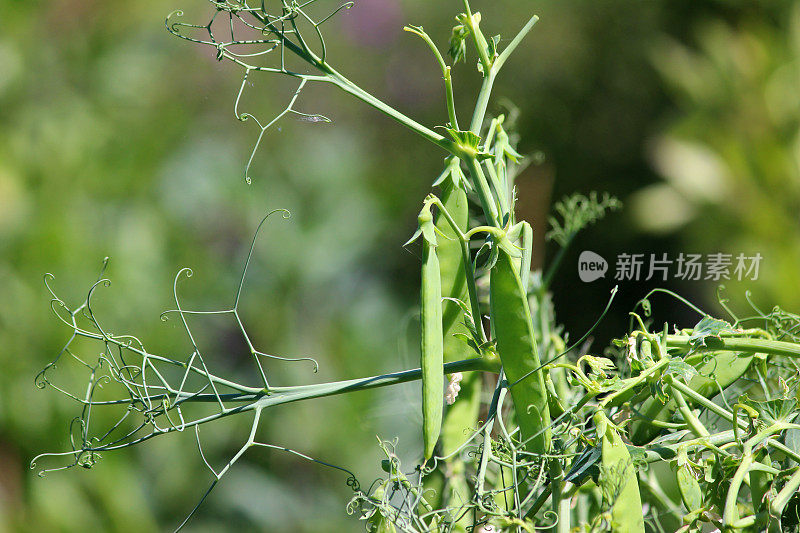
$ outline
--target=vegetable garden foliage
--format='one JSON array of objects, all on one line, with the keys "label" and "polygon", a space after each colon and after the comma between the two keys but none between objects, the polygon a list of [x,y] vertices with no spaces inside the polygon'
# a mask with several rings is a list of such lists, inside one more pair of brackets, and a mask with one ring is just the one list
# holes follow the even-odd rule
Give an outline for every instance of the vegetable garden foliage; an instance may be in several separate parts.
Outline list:
[{"label": "vegetable garden foliage", "polygon": [[[283,451],[345,473],[354,494],[346,510],[362,519],[368,531],[613,531],[790,530],[800,524],[800,425],[798,421],[798,370],[800,317],[776,308],[766,313],[752,305],[748,316],[737,316],[721,299],[729,320],[714,318],[673,293],[667,294],[698,311],[698,324],[684,329],[650,323],[650,293],[631,314],[631,327],[602,357],[577,351],[590,332],[571,344],[556,322],[548,289],[555,270],[576,233],[621,205],[609,195],[572,196],[557,205],[550,235],[563,249],[543,274],[531,274],[532,227],[516,218],[514,179],[529,160],[517,152],[515,139],[504,116],[486,116],[494,82],[508,58],[538,21],[532,16],[511,39],[484,35],[482,17],[464,0],[449,42],[447,60],[421,26],[405,27],[429,48],[441,69],[448,124],[427,128],[367,92],[341,74],[327,54],[322,31],[325,22],[352,2],[325,11],[317,0],[273,3],[211,1],[212,18],[204,24],[183,23],[180,11],[167,17],[167,30],[185,40],[215,48],[218,59],[232,61],[243,68],[243,82],[234,108],[237,119],[255,122],[259,129],[253,155],[270,127],[289,113],[313,122],[328,120],[322,115],[299,112],[298,98],[309,83],[331,84],[390,117],[443,152],[445,168],[421,207],[418,235],[422,248],[420,369],[316,385],[276,386],[267,379],[273,364],[304,364],[316,370],[316,361],[267,355],[251,342],[238,310],[258,229],[230,307],[206,312],[183,307],[178,287],[193,271],[179,270],[174,285],[175,307],[161,316],[182,323],[191,347],[185,355],[152,354],[137,336],[113,333],[92,310],[93,294],[108,283],[102,272],[82,303],[72,307],[58,297],[50,274],[45,277],[55,315],[73,332],[62,352],[36,377],[39,387],[51,386],[72,398],[81,408],[70,429],[71,450],[40,454],[32,463],[63,461],[41,472],[79,466],[90,468],[106,453],[174,432],[194,431],[199,453],[212,474],[212,482],[198,506],[244,453],[255,447]],[[291,402],[422,380],[423,456],[417,466],[402,466],[396,452],[399,442],[378,439],[385,476],[364,487],[348,469],[256,439],[263,410]],[[236,321],[252,356],[253,384],[240,384],[215,373],[215,360],[195,340],[190,319],[226,314]],[[261,72],[297,79],[297,90],[283,112],[266,122],[238,109],[248,77]],[[203,455],[201,427],[234,414],[252,419],[251,433],[238,452],[222,468],[214,468]],[[476,67],[482,82],[472,114],[461,124],[454,104],[452,67],[461,61]],[[59,387],[54,367],[76,363],[89,374],[85,391],[73,392]],[[449,376],[448,406],[444,408],[444,377]]]}]

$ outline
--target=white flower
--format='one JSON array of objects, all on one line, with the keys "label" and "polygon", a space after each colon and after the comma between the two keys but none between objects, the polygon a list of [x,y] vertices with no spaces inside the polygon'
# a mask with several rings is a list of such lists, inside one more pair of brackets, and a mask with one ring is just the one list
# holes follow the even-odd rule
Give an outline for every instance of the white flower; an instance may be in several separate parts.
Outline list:
[{"label": "white flower", "polygon": [[445,395],[445,400],[448,405],[452,405],[454,403],[461,388],[459,383],[462,381],[463,377],[462,373],[458,372],[451,375]]}]

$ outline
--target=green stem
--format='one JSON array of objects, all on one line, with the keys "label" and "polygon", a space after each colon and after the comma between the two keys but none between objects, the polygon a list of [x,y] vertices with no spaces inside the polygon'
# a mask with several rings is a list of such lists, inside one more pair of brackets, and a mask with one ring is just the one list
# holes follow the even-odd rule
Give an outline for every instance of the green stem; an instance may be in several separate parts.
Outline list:
[{"label": "green stem", "polygon": [[491,62],[487,52],[487,44],[485,38],[479,28],[475,23],[471,9],[468,0],[462,0],[467,17],[466,23],[468,27],[482,66],[485,74],[491,72]]},{"label": "green stem", "polygon": [[446,93],[446,100],[449,118],[451,127],[456,130],[460,130],[459,126],[455,106],[452,80],[451,73],[451,68],[447,65],[443,78],[444,78]]},{"label": "green stem", "polygon": [[455,142],[442,136],[412,119],[365,91],[337,72],[331,69],[331,74],[326,79],[346,92],[352,95],[393,119],[424,138],[442,148],[453,155],[459,156],[461,151]]},{"label": "green stem", "polygon": [[[684,420],[692,430],[698,437],[706,437],[710,435],[707,429],[695,415],[689,407],[680,391],[673,388],[673,396],[684,419]],[[664,376],[664,381],[672,387],[675,381],[672,375]]]},{"label": "green stem", "polygon": [[385,114],[429,141],[456,155],[460,152],[456,144],[407,116],[365,91],[345,77],[307,47],[303,41],[299,45],[288,39],[285,34],[271,21],[266,17],[254,11],[253,15],[281,40],[282,46],[326,75],[315,79],[332,83],[352,95]]},{"label": "green stem", "polygon": [[501,227],[497,206],[486,178],[476,157],[472,155],[463,158],[475,185],[486,218],[488,223],[497,227]]},{"label": "green stem", "polygon": [[794,497],[800,487],[800,469],[798,469],[791,477],[787,483],[772,502],[770,506],[772,516],[782,516],[785,507],[793,496]]},{"label": "green stem", "polygon": [[512,40],[509,44],[499,55],[495,60],[492,66],[493,71],[499,71],[510,55],[518,46],[526,35],[528,34],[539,19],[540,18],[534,14]]},{"label": "green stem", "polygon": [[729,489],[726,497],[723,514],[723,524],[729,526],[739,518],[736,506],[739,491],[744,478],[752,464],[753,459],[751,450],[747,449],[743,455],[742,460],[737,469],[731,481]]},{"label": "green stem", "polygon": [[550,284],[551,284],[555,274],[558,270],[567,250],[572,242],[574,234],[565,242],[565,244],[559,248],[553,261],[550,263],[544,276],[540,287],[539,292],[543,295],[549,288]]},{"label": "green stem", "polygon": [[454,129],[459,130],[455,109],[451,71],[450,67],[446,64],[442,55],[427,33],[423,29],[421,26],[417,27],[413,26],[405,26],[404,30],[415,34],[422,38],[433,52],[440,67],[445,85],[446,100],[449,118],[451,125]]},{"label": "green stem", "polygon": [[[786,427],[782,424],[778,423],[761,430],[744,444],[743,449],[742,459],[733,477],[726,497],[723,515],[723,524],[729,527],[733,526],[739,519],[737,509],[737,499],[741,486],[753,463],[753,458],[752,449],[773,434],[782,431]],[[798,485],[791,490],[792,496],[800,484],[800,476],[798,479]],[[792,484],[790,479],[790,483],[782,489],[782,493]],[[778,498],[773,503],[773,509]],[[776,516],[780,516],[779,512]]]},{"label": "green stem", "polygon": [[558,521],[555,530],[556,533],[569,533],[571,529],[570,525],[571,505],[570,498],[565,498],[563,494],[564,486],[564,472],[558,459],[550,459],[548,469],[550,477],[550,484],[553,486],[552,491],[552,505],[558,516]]},{"label": "green stem", "polygon": [[489,75],[484,77],[470,124],[470,130],[477,135],[480,135],[481,127],[483,123],[490,99],[496,75],[495,71],[490,71]]},{"label": "green stem", "polygon": [[[764,339],[741,338],[731,337],[722,337],[716,341],[714,351],[724,350],[751,353],[756,353],[760,352],[791,357],[794,358],[800,358],[800,345],[788,342]],[[691,342],[688,336],[674,335],[667,335],[667,343],[670,348],[683,348],[688,349],[692,348]]]},{"label": "green stem", "polygon": [[497,195],[497,202],[499,205],[501,210],[500,215],[501,218],[505,219],[506,215],[510,215],[510,207],[507,196],[507,187],[505,183],[501,183],[500,179],[493,164],[491,163],[491,159],[484,160],[484,165],[489,176],[490,183]]}]

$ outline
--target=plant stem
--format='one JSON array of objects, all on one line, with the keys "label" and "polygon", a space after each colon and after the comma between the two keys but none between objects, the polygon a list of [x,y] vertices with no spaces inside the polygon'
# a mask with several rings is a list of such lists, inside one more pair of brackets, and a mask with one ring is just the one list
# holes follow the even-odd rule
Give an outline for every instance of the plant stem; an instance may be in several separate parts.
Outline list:
[{"label": "plant stem", "polygon": [[785,507],[793,496],[794,497],[800,487],[800,468],[791,477],[789,480],[773,501],[770,507],[772,516],[782,516]]},{"label": "plant stem", "polygon": [[470,130],[477,135],[479,135],[488,106],[496,76],[495,71],[490,71],[488,75],[483,80],[471,121],[470,126]]},{"label": "plant stem", "polygon": [[461,152],[455,142],[444,137],[400,112],[364,90],[331,68],[331,72],[328,78],[322,78],[330,82],[398,122],[419,135],[454,155],[459,156]]},{"label": "plant stem", "polygon": [[[721,350],[736,351],[750,353],[756,353],[760,352],[791,357],[792,358],[800,358],[800,345],[788,342],[764,339],[741,338],[731,337],[722,337],[718,339],[720,346],[715,346],[712,350]],[[691,342],[689,337],[680,335],[667,335],[667,345],[671,348],[684,348],[688,349],[692,348]]]},{"label": "plant stem", "polygon": [[467,156],[463,158],[475,185],[486,219],[489,224],[497,227],[501,227],[497,206],[486,178],[476,157],[474,156]]}]

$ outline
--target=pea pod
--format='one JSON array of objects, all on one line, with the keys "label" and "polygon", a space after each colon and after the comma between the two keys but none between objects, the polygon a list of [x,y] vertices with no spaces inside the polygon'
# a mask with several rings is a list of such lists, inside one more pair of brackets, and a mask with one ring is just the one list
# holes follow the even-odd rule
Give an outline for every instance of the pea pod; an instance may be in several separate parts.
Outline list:
[{"label": "pea pod", "polygon": [[[370,533],[396,533],[396,529],[394,524],[389,517],[384,516],[380,508],[376,508],[375,512],[367,521],[366,531]],[[372,497],[379,501],[385,500],[385,490],[384,485],[380,485],[376,490]]]},{"label": "pea pod", "polygon": [[508,382],[512,384],[532,372],[528,377],[510,388],[523,440],[528,441],[527,450],[539,453],[546,453],[550,447],[551,434],[548,428],[550,421],[547,394],[534,334],[528,300],[512,255],[514,246],[508,240],[498,246],[496,262],[490,273],[490,296],[491,320],[496,340],[496,345]]},{"label": "pea pod", "polygon": [[[737,381],[749,368],[753,360],[754,354],[725,351],[696,353],[686,357],[684,361],[697,369],[698,373],[689,380],[688,385],[691,389],[704,396],[711,398],[719,393],[720,387],[724,390]],[[637,414],[641,416],[641,420],[633,420],[631,427],[631,441],[638,446],[648,443],[661,432],[662,428],[649,423],[648,420],[663,421],[669,421],[677,406],[673,399],[664,404],[654,396],[648,396],[636,409]],[[686,398],[687,403],[691,406],[692,402],[690,398]],[[717,380],[710,379],[712,374]]]},{"label": "pea pod", "polygon": [[[462,308],[454,302],[445,298],[453,298],[463,301],[467,301],[466,269],[464,264],[460,238],[443,215],[437,213],[436,224],[437,231],[445,237],[438,240],[437,253],[439,258],[443,303],[442,319],[443,325],[443,360],[448,363],[470,357],[470,347],[464,342],[453,334],[468,332],[459,319],[463,314]],[[480,401],[481,381],[479,373],[467,372],[462,381],[458,401],[447,409],[442,428],[442,443],[444,455],[449,455],[462,445],[467,438],[466,431],[476,426],[479,413]],[[442,182],[442,203],[453,220],[462,232],[467,231],[468,221],[467,197],[461,181],[463,175],[458,167],[459,161],[455,158],[448,167],[449,178]]]},{"label": "pea pod", "polygon": [[[441,213],[437,213],[435,224],[437,231],[444,237],[438,241],[437,252],[440,264],[440,273],[442,292],[442,297],[465,300],[467,296],[466,275],[464,266],[460,239],[448,221]],[[459,167],[459,159],[453,159],[445,172],[448,176],[441,182],[441,201],[450,216],[462,232],[466,232],[468,225],[468,201],[466,192],[463,187],[463,175]],[[461,308],[453,301],[443,300],[443,329],[446,339],[451,336],[450,332],[462,314]],[[464,343],[460,341],[452,344],[456,348],[460,348]],[[449,350],[446,342],[445,353]],[[446,353],[445,359],[449,360]]]},{"label": "pea pod", "polygon": [[367,531],[373,533],[396,533],[395,525],[387,518],[383,516],[378,512],[370,518],[367,527]]},{"label": "pea pod", "polygon": [[[749,472],[750,482],[751,500],[753,504],[754,510],[757,513],[761,511],[765,505],[765,498],[771,487],[774,479],[774,475],[759,469],[754,468]],[[755,462],[764,465],[771,466],[771,459],[767,449],[760,449],[755,452]]]},{"label": "pea pod", "polygon": [[612,504],[610,530],[614,533],[644,533],[644,522],[636,468],[632,461],[629,451],[612,422],[607,418],[604,412],[598,411],[594,416],[594,421],[601,448],[602,460],[602,466],[598,484],[606,500]]},{"label": "pea pod", "polygon": [[703,492],[697,479],[689,466],[686,449],[682,447],[678,451],[676,478],[678,487],[681,497],[683,503],[689,513],[695,512],[703,507]]},{"label": "pea pod", "polygon": [[[454,298],[465,302],[468,298],[466,272],[459,237],[442,214],[436,214],[436,229],[445,237],[438,240],[437,253],[439,258],[443,303],[443,360],[450,362],[470,357],[470,349],[464,341],[454,336],[455,333],[468,333],[459,318],[464,314],[461,306],[445,298]],[[482,375],[477,372],[466,372],[461,383],[461,390],[455,403],[448,408],[444,415],[441,432],[442,452],[446,457],[452,454],[468,439],[470,430],[476,427],[480,410],[480,397],[482,386]],[[446,179],[441,183],[441,201],[453,220],[463,233],[468,229],[468,200],[461,181],[463,177],[459,167],[459,161],[455,159],[449,163]],[[448,471],[446,489],[443,496],[457,506],[471,498],[463,461],[456,460],[451,463]],[[464,532],[472,523],[472,517],[467,512],[453,525],[453,532]]]},{"label": "pea pod", "polygon": [[421,345],[423,437],[424,457],[426,461],[432,457],[440,433],[442,420],[444,379],[443,370],[443,345],[442,302],[440,269],[437,251],[437,241],[430,204],[426,203],[418,218],[423,244],[421,298],[421,322],[422,326]]}]

